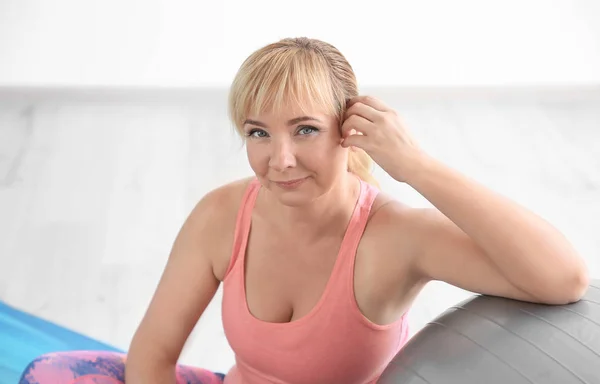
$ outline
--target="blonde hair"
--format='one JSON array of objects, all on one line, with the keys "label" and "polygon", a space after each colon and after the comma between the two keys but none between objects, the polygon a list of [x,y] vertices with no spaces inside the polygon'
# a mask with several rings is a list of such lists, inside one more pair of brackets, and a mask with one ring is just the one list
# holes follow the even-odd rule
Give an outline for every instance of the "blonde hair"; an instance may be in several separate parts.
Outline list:
[{"label": "blonde hair", "polygon": [[[358,94],[357,81],[352,68],[343,55],[331,44],[315,39],[300,37],[298,38],[286,38],[274,43],[269,44],[253,52],[241,65],[231,85],[228,101],[228,112],[237,132],[243,137],[243,123],[247,116],[260,113],[268,108],[279,109],[284,102],[296,102],[303,111],[307,106],[301,103],[307,100],[335,116],[342,124],[347,101]],[[370,184],[379,186],[376,180],[371,173],[373,162],[369,155],[360,148],[349,151],[348,170]]]}]

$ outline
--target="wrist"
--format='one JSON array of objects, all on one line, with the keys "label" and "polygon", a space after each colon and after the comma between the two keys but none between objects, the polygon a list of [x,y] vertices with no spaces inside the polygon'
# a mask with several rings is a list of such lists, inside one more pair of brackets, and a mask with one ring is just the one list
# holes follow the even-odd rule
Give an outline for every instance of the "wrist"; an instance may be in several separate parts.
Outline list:
[{"label": "wrist", "polygon": [[421,151],[411,156],[407,162],[408,166],[406,171],[404,175],[404,182],[410,185],[414,188],[421,180],[427,177],[427,174],[431,172],[434,168],[437,162],[435,159],[424,152]]}]

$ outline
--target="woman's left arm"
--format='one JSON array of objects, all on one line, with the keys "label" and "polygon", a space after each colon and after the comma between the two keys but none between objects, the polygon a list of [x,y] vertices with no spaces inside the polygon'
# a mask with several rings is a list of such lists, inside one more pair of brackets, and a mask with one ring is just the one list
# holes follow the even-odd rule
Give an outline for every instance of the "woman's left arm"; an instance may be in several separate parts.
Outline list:
[{"label": "woman's left arm", "polygon": [[415,259],[423,274],[432,279],[441,280],[481,293],[487,293],[551,304],[565,304],[579,300],[588,287],[588,273],[584,262],[563,234],[543,219],[511,200],[493,191],[433,158],[422,153],[414,161],[413,170],[406,175],[404,180],[438,209],[418,209],[414,213],[416,237],[419,241],[418,254]]},{"label": "woman's left arm", "polygon": [[469,291],[551,304],[565,304],[579,300],[588,287],[589,279],[585,263],[562,233],[540,217],[514,202],[438,161],[422,151],[408,132],[396,111],[378,99],[370,96],[357,96],[348,102],[345,120],[342,125],[342,146],[362,148],[395,180],[409,184],[436,207],[431,209],[413,209],[399,222],[408,222],[409,226],[403,226],[410,234],[416,272],[425,280],[440,280]]}]

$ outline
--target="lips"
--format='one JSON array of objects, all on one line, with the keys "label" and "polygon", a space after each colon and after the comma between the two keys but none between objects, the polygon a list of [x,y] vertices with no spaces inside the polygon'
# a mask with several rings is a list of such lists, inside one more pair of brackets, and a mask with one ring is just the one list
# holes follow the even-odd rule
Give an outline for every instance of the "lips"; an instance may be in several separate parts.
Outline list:
[{"label": "lips", "polygon": [[307,179],[305,178],[300,178],[302,179],[298,179],[283,181],[275,181],[275,184],[282,188],[289,189],[293,189],[298,187]]}]

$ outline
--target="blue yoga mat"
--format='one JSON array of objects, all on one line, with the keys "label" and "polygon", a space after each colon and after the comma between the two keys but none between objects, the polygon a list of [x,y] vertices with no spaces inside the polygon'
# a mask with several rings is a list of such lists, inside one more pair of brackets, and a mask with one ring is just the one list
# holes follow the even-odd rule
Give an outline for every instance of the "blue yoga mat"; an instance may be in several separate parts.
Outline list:
[{"label": "blue yoga mat", "polygon": [[40,318],[16,309],[0,301],[0,384],[16,384],[21,374],[30,361],[43,354],[60,351],[85,350],[95,350],[124,352],[114,347]]}]

